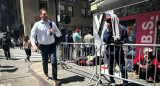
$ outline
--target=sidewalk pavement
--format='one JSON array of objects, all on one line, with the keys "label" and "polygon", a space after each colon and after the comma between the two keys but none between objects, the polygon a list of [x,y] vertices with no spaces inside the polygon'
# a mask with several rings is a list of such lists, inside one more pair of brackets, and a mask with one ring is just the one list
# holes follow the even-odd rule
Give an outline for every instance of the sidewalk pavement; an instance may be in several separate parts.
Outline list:
[{"label": "sidewalk pavement", "polygon": [[[72,64],[74,63],[63,63],[63,66],[59,65],[58,66],[58,85],[61,86],[95,86],[96,83],[98,79],[95,75],[92,80],[91,83],[87,84],[93,75],[94,73],[94,71],[88,70],[83,67],[85,66],[77,66]],[[39,82],[39,86],[53,86],[53,81],[51,77],[52,77],[51,65],[49,62],[48,66],[48,70],[50,78],[49,80],[45,79],[43,72],[42,66],[42,62],[36,62],[38,63],[34,63],[29,66],[29,68],[32,74],[38,79],[40,83]],[[102,76],[102,84],[98,84],[97,86],[109,86],[109,82],[104,78]],[[116,83],[115,83],[116,85],[114,86],[121,86],[120,84],[124,83],[121,81],[123,80],[117,79],[115,78]],[[137,84],[131,83],[129,82],[128,86],[142,86]],[[129,77],[129,78],[133,78],[134,81],[135,79],[135,74],[133,77]],[[155,86],[160,86],[159,83],[156,83]],[[144,82],[145,84],[145,81],[144,80],[140,80],[140,82]],[[150,83],[151,86],[154,86],[154,83]],[[106,78],[109,79],[108,75]],[[98,68],[97,68],[98,70],[100,69]],[[90,68],[92,67],[87,67]],[[102,70],[103,72],[103,69]]]},{"label": "sidewalk pavement", "polygon": [[[75,86],[73,85],[78,86],[94,86],[96,83],[98,79],[95,76],[93,79],[90,84],[87,85],[87,84],[94,73],[93,71],[87,70],[81,67],[78,67],[74,65],[70,65],[70,63],[67,64],[67,65],[62,68],[59,64],[58,67],[58,85],[61,86]],[[31,64],[29,67],[30,70],[33,75],[39,80],[40,84],[40,86],[53,86],[53,80],[50,78],[49,80],[45,79],[42,67],[42,62],[36,62],[38,63]],[[49,73],[48,73],[51,78],[52,76],[51,65],[49,62],[48,67]],[[104,83],[101,85],[97,85],[100,86],[108,86],[108,84],[109,84],[107,80],[103,80],[102,82]]]}]

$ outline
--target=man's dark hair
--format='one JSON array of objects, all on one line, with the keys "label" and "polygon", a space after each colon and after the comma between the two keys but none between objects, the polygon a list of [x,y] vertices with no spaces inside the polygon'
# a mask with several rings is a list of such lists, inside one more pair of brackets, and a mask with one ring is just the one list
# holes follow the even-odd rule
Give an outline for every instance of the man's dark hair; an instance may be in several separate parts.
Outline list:
[{"label": "man's dark hair", "polygon": [[41,9],[40,12],[41,15],[42,13],[42,11],[46,11],[47,12],[45,9]]},{"label": "man's dark hair", "polygon": [[68,34],[72,34],[72,31],[70,30],[69,29]]},{"label": "man's dark hair", "polygon": [[93,33],[89,32],[87,33],[91,34]]},{"label": "man's dark hair", "polygon": [[27,35],[24,40],[26,43],[29,39],[29,37]]}]

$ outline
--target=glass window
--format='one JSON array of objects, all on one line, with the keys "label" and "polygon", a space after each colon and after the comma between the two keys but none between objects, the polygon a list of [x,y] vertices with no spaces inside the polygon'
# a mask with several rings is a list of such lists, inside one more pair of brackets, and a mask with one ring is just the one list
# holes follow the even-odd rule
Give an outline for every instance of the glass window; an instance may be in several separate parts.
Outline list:
[{"label": "glass window", "polygon": [[69,16],[73,16],[73,6],[68,6],[68,14]]},{"label": "glass window", "polygon": [[61,10],[65,10],[65,6],[63,5],[61,5]]},{"label": "glass window", "polygon": [[60,9],[60,13],[63,14],[65,14],[65,6],[63,5],[61,5]]},{"label": "glass window", "polygon": [[86,8],[82,8],[82,17],[86,18]]},{"label": "glass window", "polygon": [[39,4],[39,10],[44,9],[47,11],[47,2],[45,1],[40,1]]},{"label": "glass window", "polygon": [[88,11],[88,18],[91,18],[91,12],[89,8]]}]

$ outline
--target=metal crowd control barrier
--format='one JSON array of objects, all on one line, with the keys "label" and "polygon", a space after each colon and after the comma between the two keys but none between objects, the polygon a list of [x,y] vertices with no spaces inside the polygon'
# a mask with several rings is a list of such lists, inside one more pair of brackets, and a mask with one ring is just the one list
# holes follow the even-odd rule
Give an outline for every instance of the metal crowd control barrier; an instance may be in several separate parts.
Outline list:
[{"label": "metal crowd control barrier", "polygon": [[[150,86],[158,86],[158,83],[156,83],[157,66],[158,64],[157,65],[158,58],[157,60],[159,54],[158,53],[160,46],[160,45],[152,44],[102,44],[100,47],[100,53],[99,64],[100,70],[98,70],[99,76],[99,80],[98,78],[96,85],[94,86],[97,86],[100,81],[101,81],[103,75],[105,78],[105,76],[114,77],[114,78],[130,82],[130,83],[141,84],[139,85]],[[139,57],[143,55],[143,49],[146,48],[147,48],[147,51],[149,51],[149,48],[153,49],[153,56],[155,56],[155,65],[154,67],[153,65],[151,70],[154,72],[149,71],[149,66],[145,66],[147,67],[145,68],[140,67],[140,64],[136,66],[138,66],[138,75],[134,75],[133,65],[134,65],[133,61],[135,58],[139,58],[139,63],[142,62]],[[102,65],[104,68],[106,67],[109,68],[109,66],[107,67],[107,65],[101,63],[102,57],[103,59],[107,58],[111,60],[112,58],[113,60],[113,75],[108,72],[108,69],[101,70]],[[124,59],[125,63],[124,62],[125,69],[122,74],[116,70],[115,69],[116,65],[115,62],[117,61],[118,64],[117,65],[121,66],[123,61],[122,60],[123,56],[120,54],[124,54]],[[146,61],[146,65],[152,65],[149,62],[149,58],[151,58],[149,54],[148,52],[144,59]],[[106,54],[102,52],[102,46],[107,46],[109,54],[107,56]],[[148,77],[151,76],[152,73],[153,79],[153,83],[148,83]],[[126,62],[130,60],[131,61],[130,63],[130,71],[127,71],[127,69],[129,70],[127,67],[127,63]],[[143,75],[144,79],[140,79],[143,73],[141,73],[141,72],[143,68],[145,69],[144,74],[146,75]],[[109,60],[108,65],[112,65],[111,64],[110,61]],[[134,78],[139,75],[139,77],[137,77],[137,79]],[[130,53],[129,54],[126,52],[130,51]],[[123,75],[123,78],[121,78],[121,75]],[[132,75],[127,75],[130,73]],[[124,68],[119,69],[121,70]],[[128,57],[129,55],[130,57],[130,58]],[[119,59],[119,60],[116,59],[120,58]],[[114,53],[117,52],[116,54]],[[113,53],[115,54],[110,54]],[[137,57],[134,56],[136,55]],[[153,60],[152,61],[153,63]]]},{"label": "metal crowd control barrier", "polygon": [[65,64],[66,62],[71,65],[75,65],[73,66],[77,65],[79,67],[83,67],[83,69],[87,69],[88,70],[93,71],[93,75],[92,75],[90,80],[85,84],[89,84],[92,81],[94,76],[96,76],[98,80],[99,77],[97,76],[99,76],[97,72],[97,66],[98,68],[97,64],[99,59],[97,59],[97,50],[95,45],[94,47],[94,43],[64,43],[64,42],[60,44],[59,47],[60,56],[59,59],[59,63],[61,66],[61,67],[65,69],[66,64]]}]

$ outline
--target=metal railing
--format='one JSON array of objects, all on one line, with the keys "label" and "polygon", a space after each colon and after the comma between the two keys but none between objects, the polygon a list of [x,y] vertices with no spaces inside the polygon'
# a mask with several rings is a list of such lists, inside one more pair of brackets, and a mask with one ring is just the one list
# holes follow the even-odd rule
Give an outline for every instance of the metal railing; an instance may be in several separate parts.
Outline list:
[{"label": "metal railing", "polygon": [[[95,85],[96,86],[97,86],[99,82],[101,85],[102,81],[102,75],[109,83],[108,77],[105,76],[113,77],[124,81],[126,81],[138,84],[147,86],[151,86],[151,85],[155,86],[159,83],[156,83],[156,76],[158,56],[158,52],[160,45],[152,44],[103,44],[98,47],[94,44],[92,43],[61,43],[59,47],[60,56],[59,61],[62,67],[64,63],[70,64],[71,65],[75,65],[79,67],[83,67],[83,69],[85,69],[93,71],[92,74],[93,74],[87,84],[89,84],[93,79],[95,76],[97,79],[97,81]],[[142,53],[144,48],[152,48],[154,51],[153,56],[154,54],[156,62],[155,64],[153,70],[154,68],[153,79],[153,83],[149,83],[147,82],[148,78],[148,70],[147,72],[148,67],[146,67],[146,71],[145,78],[143,79],[140,78],[141,73],[140,72],[140,65],[138,68],[138,73],[136,76],[133,69],[134,69],[133,65],[134,65],[133,61],[135,58],[139,58],[144,54]],[[113,61],[113,74],[109,74],[108,69],[111,67],[109,66],[111,61],[110,62],[111,58]],[[121,72],[115,69],[116,65],[115,62],[120,68],[120,64],[121,66],[123,61],[123,67],[118,69],[120,69],[125,68],[123,71],[123,74],[119,73]],[[147,53],[146,61],[146,65],[148,65],[148,59],[150,58]],[[128,70],[128,66],[127,62],[130,61],[130,70]],[[104,50],[108,49],[108,53],[107,55],[105,51]],[[138,74],[139,76],[139,78],[135,79],[135,78]],[[123,75],[123,78],[120,76]],[[130,74],[130,75],[127,74],[131,73]],[[140,58],[139,61],[140,63]],[[104,68],[103,70],[101,69]],[[115,53],[116,51],[116,55]]]},{"label": "metal railing", "polygon": [[98,68],[97,62],[98,64],[97,54],[97,50],[95,45],[93,44],[95,43],[61,43],[59,46],[60,54],[59,63],[62,67],[63,68],[65,68],[63,64],[66,63],[70,65],[78,66],[79,67],[83,67],[83,69],[86,69],[93,72],[89,72],[93,74],[92,75],[90,79],[87,84],[88,84],[93,80],[94,76],[96,76],[98,80],[98,75],[97,70],[98,72],[97,68],[98,70],[97,66]]},{"label": "metal railing", "polygon": [[[110,59],[111,60],[113,60],[113,75],[111,74],[107,71],[106,70],[102,71],[100,70],[102,69],[100,69],[99,74],[99,79],[97,81],[96,86],[101,79],[101,76],[105,76],[106,75],[110,77],[112,77],[126,81],[127,81],[138,84],[146,86],[150,86],[152,85],[156,86],[156,75],[157,67],[158,63],[157,65],[158,52],[160,45],[152,44],[103,44],[100,46],[100,50],[101,55],[99,59],[101,60],[104,55],[102,55],[107,53],[101,53],[102,52],[101,49],[102,51],[102,46],[107,46],[108,51],[108,55],[106,55],[106,58],[108,58],[111,63]],[[141,74],[141,69],[140,64],[138,65],[138,74],[136,75],[140,75],[139,76],[137,80],[135,80],[134,70],[132,69],[134,69],[133,65],[136,65],[133,62],[133,61],[135,58],[139,58],[139,62],[140,63],[141,61],[140,59],[141,59],[140,57],[143,56],[142,49],[145,49],[143,48],[147,48],[149,52],[149,48],[151,48],[155,50],[155,52],[153,53],[155,56],[155,63],[154,68],[151,69],[154,69],[154,73],[152,72],[154,76],[153,75],[153,80],[154,80],[152,84],[147,81],[148,80],[149,70],[148,71],[149,67],[150,66],[147,66],[144,72],[145,72],[145,76],[142,76],[146,78],[142,79],[140,78]],[[124,58],[125,65],[124,63],[125,70],[123,70],[124,73],[117,72],[114,68],[116,67],[115,62],[119,64],[116,64],[120,66],[122,63],[123,65],[123,60]],[[128,59],[132,60],[131,61],[131,72],[130,70],[131,74],[132,72],[131,77],[128,77],[127,67],[126,63]],[[133,48],[129,51],[132,51],[131,57],[132,58],[127,58],[128,47],[132,47]],[[146,65],[149,65],[149,62],[148,62],[150,58],[148,54],[149,54],[148,52],[146,56],[147,62],[146,60]],[[137,56],[137,53],[135,53],[135,51],[139,51],[138,56],[138,57],[134,57],[136,56],[135,55]],[[101,61],[100,63],[100,68],[105,65],[103,65],[102,65]],[[125,74],[122,79],[120,76],[122,75]],[[108,62],[109,66],[110,65],[112,64]],[[119,69],[122,70],[122,68]],[[125,55],[122,55],[123,54]]]}]

